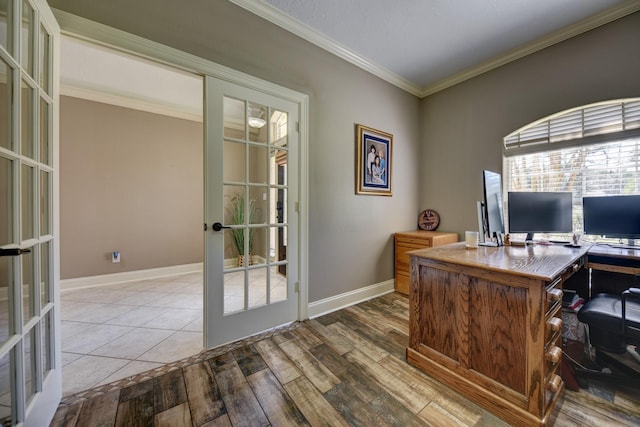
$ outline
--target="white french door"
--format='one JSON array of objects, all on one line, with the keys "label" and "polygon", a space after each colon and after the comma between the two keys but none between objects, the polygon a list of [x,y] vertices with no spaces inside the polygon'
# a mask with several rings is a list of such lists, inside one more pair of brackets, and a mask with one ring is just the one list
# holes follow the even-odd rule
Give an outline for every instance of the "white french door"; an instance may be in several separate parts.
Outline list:
[{"label": "white french door", "polygon": [[61,398],[61,375],[58,324],[57,289],[59,264],[57,235],[58,225],[57,128],[58,52],[59,28],[45,0],[0,0],[0,425],[48,425]]},{"label": "white french door", "polygon": [[299,295],[295,288],[299,272],[298,256],[299,216],[297,212],[299,163],[298,104],[208,76],[205,79],[205,279],[205,346],[209,348],[233,341],[298,319]]}]

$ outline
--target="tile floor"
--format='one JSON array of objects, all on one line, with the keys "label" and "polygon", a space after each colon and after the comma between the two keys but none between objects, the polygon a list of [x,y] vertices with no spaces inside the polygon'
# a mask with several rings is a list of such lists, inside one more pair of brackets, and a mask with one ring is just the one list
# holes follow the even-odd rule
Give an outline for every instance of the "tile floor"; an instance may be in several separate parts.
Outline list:
[{"label": "tile floor", "polygon": [[[199,272],[162,278],[95,287],[61,291],[62,333],[63,397],[98,386],[106,384],[197,354],[203,350],[203,273]],[[250,308],[262,305],[266,302],[266,287],[267,273],[271,284],[270,301],[275,302],[286,298],[286,277],[279,274],[276,267],[272,267],[270,272],[265,268],[251,269],[248,276],[249,284],[247,300]],[[244,271],[225,273],[225,314],[241,310],[244,305]]]},{"label": "tile floor", "polygon": [[151,369],[199,353],[203,348],[203,278],[201,272],[162,278],[89,288],[61,291],[62,332],[63,394],[65,396]]}]

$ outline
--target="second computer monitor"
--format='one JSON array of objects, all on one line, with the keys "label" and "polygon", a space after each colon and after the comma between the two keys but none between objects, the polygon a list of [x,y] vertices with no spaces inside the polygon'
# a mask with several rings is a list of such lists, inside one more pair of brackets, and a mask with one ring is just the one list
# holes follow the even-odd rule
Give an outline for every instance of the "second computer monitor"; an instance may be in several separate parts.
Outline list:
[{"label": "second computer monitor", "polygon": [[510,233],[527,233],[527,240],[533,240],[533,233],[569,233],[573,232],[572,221],[572,192],[508,192],[508,216]]}]

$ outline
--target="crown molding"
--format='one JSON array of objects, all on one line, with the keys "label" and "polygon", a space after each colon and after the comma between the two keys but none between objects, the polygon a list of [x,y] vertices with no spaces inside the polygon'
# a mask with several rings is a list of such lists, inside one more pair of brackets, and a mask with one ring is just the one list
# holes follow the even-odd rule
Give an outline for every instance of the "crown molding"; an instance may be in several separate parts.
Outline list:
[{"label": "crown molding", "polygon": [[60,94],[66,96],[137,110],[170,117],[198,122],[203,122],[203,113],[184,107],[172,105],[155,100],[144,100],[132,95],[120,94],[110,90],[85,87],[75,84],[71,84],[62,82]]},{"label": "crown molding", "polygon": [[514,49],[492,59],[473,67],[467,69],[435,84],[425,87],[419,96],[425,97],[502,66],[561,42],[636,12],[640,10],[640,1],[636,0],[629,0],[614,7],[564,28],[532,42]]},{"label": "crown molding", "polygon": [[259,0],[228,0],[232,3],[280,27],[317,46],[396,86],[399,88],[419,97],[423,90],[417,85],[403,78],[381,66],[354,52],[332,39],[290,16],[284,13],[278,9],[263,1]]},{"label": "crown molding", "polygon": [[532,42],[516,48],[494,58],[455,74],[447,78],[422,88],[415,84],[355,53],[339,43],[284,13],[262,0],[228,0],[233,3],[312,43],[378,77],[416,96],[423,98],[514,61],[558,43],[618,19],[640,10],[640,0],[628,0],[600,13],[564,28]]}]

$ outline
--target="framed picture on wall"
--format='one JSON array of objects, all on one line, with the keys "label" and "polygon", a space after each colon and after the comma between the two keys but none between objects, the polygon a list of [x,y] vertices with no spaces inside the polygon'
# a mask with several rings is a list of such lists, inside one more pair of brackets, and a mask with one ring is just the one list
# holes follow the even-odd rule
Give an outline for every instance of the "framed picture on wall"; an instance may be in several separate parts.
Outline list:
[{"label": "framed picture on wall", "polygon": [[358,124],[356,124],[356,194],[379,195],[388,196],[392,196],[391,183],[392,161],[392,143],[393,137],[391,134]]}]

